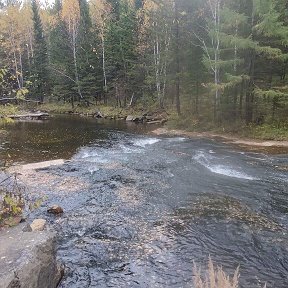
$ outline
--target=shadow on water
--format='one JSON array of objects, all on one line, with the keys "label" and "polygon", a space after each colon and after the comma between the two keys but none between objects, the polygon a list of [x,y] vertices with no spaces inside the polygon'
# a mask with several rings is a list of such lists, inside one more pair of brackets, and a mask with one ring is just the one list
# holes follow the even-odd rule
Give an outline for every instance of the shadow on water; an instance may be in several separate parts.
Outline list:
[{"label": "shadow on water", "polygon": [[[287,155],[271,156],[249,152],[242,152],[223,144],[201,139],[150,137],[128,132],[139,132],[140,126],[127,127],[124,122],[110,123],[104,122],[95,124],[95,120],[58,118],[49,123],[29,124],[23,135],[27,142],[20,142],[26,148],[17,152],[21,161],[51,159],[60,155],[71,160],[63,165],[40,170],[25,179],[32,192],[44,191],[49,199],[31,216],[45,217],[58,232],[58,257],[66,265],[66,274],[59,287],[193,287],[193,261],[204,265],[210,255],[217,264],[223,265],[224,270],[231,274],[240,263],[240,287],[262,287],[266,280],[269,287],[286,288],[288,281],[288,262],[287,209],[288,205],[287,172],[276,168],[287,164]],[[55,142],[47,146],[47,153],[42,154],[43,146],[28,138],[35,127],[37,135],[53,135]],[[47,205],[60,204],[65,210],[63,216],[55,218],[45,213]],[[10,130],[10,148],[18,146],[12,141],[21,137],[15,133],[22,123]]]}]

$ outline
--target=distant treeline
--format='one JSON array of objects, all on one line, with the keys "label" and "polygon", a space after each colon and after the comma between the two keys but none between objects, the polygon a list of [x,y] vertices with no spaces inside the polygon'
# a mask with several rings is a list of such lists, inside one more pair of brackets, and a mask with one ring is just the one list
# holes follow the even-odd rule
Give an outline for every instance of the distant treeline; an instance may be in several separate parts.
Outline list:
[{"label": "distant treeline", "polygon": [[288,83],[286,74],[288,59],[288,0],[100,0],[57,0],[51,6],[42,6],[35,0],[8,0],[0,2],[0,98],[22,98],[40,101],[58,101],[88,105],[99,103],[123,107],[137,105],[162,108],[174,107],[178,114],[192,115],[193,119],[215,123],[232,122],[261,124],[265,122],[287,123],[288,107]]}]

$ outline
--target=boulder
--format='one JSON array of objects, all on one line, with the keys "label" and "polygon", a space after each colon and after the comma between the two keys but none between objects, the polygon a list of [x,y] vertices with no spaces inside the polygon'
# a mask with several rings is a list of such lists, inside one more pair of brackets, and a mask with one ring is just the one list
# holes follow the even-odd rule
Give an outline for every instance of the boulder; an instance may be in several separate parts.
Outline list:
[{"label": "boulder", "polygon": [[46,220],[42,219],[35,219],[30,226],[33,232],[34,231],[43,231],[45,229],[46,225]]},{"label": "boulder", "polygon": [[134,116],[130,115],[129,114],[126,118],[126,121],[130,121],[128,122],[134,121]]},{"label": "boulder", "polygon": [[104,115],[99,111],[98,111],[92,116],[95,118],[101,118],[99,119],[104,118]]},{"label": "boulder", "polygon": [[55,234],[48,231],[38,232],[23,232],[23,226],[27,224],[19,224],[19,225],[7,231],[0,231],[0,288],[24,287],[35,288],[56,288],[61,279],[61,271],[56,260],[55,243]]},{"label": "boulder", "polygon": [[57,205],[54,205],[47,209],[47,212],[53,214],[62,214],[64,212],[62,207],[61,207]]}]

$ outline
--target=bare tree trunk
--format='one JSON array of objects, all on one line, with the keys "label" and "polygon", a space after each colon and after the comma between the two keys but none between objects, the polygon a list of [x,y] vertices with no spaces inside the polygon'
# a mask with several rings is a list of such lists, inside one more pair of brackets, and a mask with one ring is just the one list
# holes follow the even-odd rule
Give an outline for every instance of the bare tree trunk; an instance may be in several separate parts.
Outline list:
[{"label": "bare tree trunk", "polygon": [[153,52],[154,59],[155,75],[155,79],[157,96],[160,108],[163,108],[163,104],[161,92],[160,72],[160,63],[161,59],[160,52],[160,47],[158,34],[156,31],[156,38],[154,43]]},{"label": "bare tree trunk", "polygon": [[20,74],[19,76],[20,80],[21,88],[25,87],[24,86],[23,72],[23,68],[22,57],[21,50],[20,47],[18,52],[19,54],[19,58]]},{"label": "bare tree trunk", "polygon": [[81,89],[79,81],[79,77],[77,61],[76,44],[76,31],[75,27],[73,27],[72,36],[72,44],[73,56],[74,68],[75,78],[75,82],[77,86],[77,91],[79,96],[79,100],[84,98],[83,97],[81,91]]},{"label": "bare tree trunk", "polygon": [[219,62],[220,42],[220,34],[219,36],[220,30],[220,1],[222,0],[217,0],[215,4],[214,11],[214,22],[216,33],[216,37],[215,42],[216,40],[216,45],[214,51],[214,61],[215,59],[214,74],[215,93],[214,106],[214,120],[217,120],[218,118],[219,101],[219,97],[220,93],[219,94],[220,75]]},{"label": "bare tree trunk", "polygon": [[101,38],[102,54],[102,65],[104,86],[104,95],[105,93],[104,100],[105,104],[107,104],[106,94],[108,90],[107,83],[106,65],[106,56],[105,43],[104,32],[102,32]]},{"label": "bare tree trunk", "polygon": [[245,82],[243,78],[242,79],[240,92],[239,105],[239,116],[241,120],[243,119],[242,110],[243,104],[244,88]]},{"label": "bare tree trunk", "polygon": [[176,60],[176,106],[177,114],[179,115],[181,114],[180,99],[180,44],[179,25],[179,15],[178,2],[179,1],[175,0],[174,4],[175,6],[175,14],[176,36]]},{"label": "bare tree trunk", "polygon": [[196,85],[196,92],[195,107],[195,113],[198,117],[199,113],[199,84],[200,84],[197,78]]}]

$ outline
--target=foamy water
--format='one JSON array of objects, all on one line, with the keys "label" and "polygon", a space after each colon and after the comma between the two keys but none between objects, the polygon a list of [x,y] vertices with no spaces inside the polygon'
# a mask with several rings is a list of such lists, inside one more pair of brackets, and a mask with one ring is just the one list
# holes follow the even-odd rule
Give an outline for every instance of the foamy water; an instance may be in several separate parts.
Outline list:
[{"label": "foamy water", "polygon": [[196,153],[196,155],[192,158],[210,171],[214,173],[230,177],[249,180],[257,180],[257,178],[251,176],[235,168],[228,165],[220,164],[216,163],[218,164],[212,163],[217,161],[218,162],[222,160],[217,158],[211,155],[210,151],[207,153],[203,151],[200,151]]},{"label": "foamy water", "polygon": [[136,139],[133,141],[133,145],[138,146],[144,148],[148,145],[152,145],[160,141],[160,139],[154,138],[144,138],[142,139]]}]

